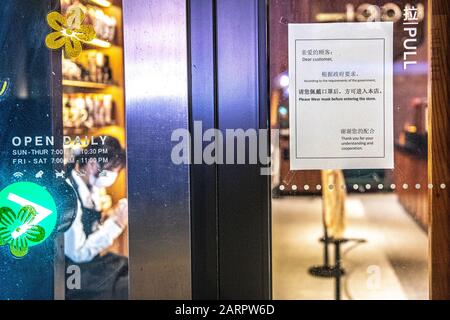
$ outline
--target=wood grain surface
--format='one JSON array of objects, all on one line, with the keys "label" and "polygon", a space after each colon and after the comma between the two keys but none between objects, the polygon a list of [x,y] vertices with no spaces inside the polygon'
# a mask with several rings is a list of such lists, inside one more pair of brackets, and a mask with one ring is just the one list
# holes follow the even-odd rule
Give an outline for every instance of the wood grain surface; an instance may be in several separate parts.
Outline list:
[{"label": "wood grain surface", "polygon": [[[431,134],[429,148],[429,178],[435,187],[430,192],[430,277],[430,298],[434,300],[450,299],[450,239],[449,234],[450,230],[449,189],[450,174],[449,163],[450,132],[449,91],[449,37],[450,33],[449,22],[450,2],[446,0],[429,0],[430,9],[429,30],[431,34],[429,38],[429,45],[431,49],[430,66],[430,92],[429,96],[431,109],[430,110]],[[439,186],[443,183],[447,184],[444,189]]]}]

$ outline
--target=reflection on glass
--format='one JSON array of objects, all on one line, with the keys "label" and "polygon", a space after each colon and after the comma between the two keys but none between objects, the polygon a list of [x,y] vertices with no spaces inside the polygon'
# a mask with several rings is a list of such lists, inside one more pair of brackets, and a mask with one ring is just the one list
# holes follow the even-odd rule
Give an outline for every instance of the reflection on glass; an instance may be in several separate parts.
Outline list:
[{"label": "reflection on glass", "polygon": [[100,2],[69,0],[61,0],[62,13],[82,10],[85,17],[83,23],[95,28],[96,38],[83,44],[83,50],[76,58],[68,58],[66,54],[62,59],[63,107],[63,123],[65,140],[64,159],[67,182],[74,187],[77,197],[77,212],[73,222],[64,235],[66,278],[66,299],[128,299],[128,253],[127,242],[128,206],[126,195],[125,123],[122,32],[121,27],[121,5],[108,2]]},{"label": "reflection on glass", "polygon": [[[89,1],[63,0],[57,6],[55,1],[21,1],[7,0],[0,11],[0,41],[3,45],[0,58],[0,282],[2,287],[0,299],[128,299],[128,205],[127,200],[125,118],[123,66],[122,15],[121,1],[105,2],[100,6]],[[97,43],[92,41],[95,29]]]},{"label": "reflection on glass", "polygon": [[125,168],[125,152],[117,139],[109,136],[100,136],[93,140],[89,146],[81,150],[67,170],[67,181],[75,190],[78,198],[77,205],[78,209],[73,223],[64,236],[65,244],[66,268],[71,268],[80,272],[80,280],[67,278],[66,299],[126,299],[128,294],[128,263],[127,258],[111,252],[113,242],[122,234],[128,223],[128,204],[125,198],[119,200],[117,204],[113,204],[111,195],[108,194],[107,189],[113,186],[116,182],[120,172]]}]

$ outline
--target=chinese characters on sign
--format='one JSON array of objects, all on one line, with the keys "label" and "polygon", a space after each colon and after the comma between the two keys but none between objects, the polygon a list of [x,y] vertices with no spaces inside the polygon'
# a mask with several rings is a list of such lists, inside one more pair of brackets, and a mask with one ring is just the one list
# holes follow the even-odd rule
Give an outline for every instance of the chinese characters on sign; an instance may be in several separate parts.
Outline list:
[{"label": "chinese characters on sign", "polygon": [[311,169],[358,169],[393,168],[393,108],[392,85],[393,49],[393,26],[391,22],[363,23],[291,24],[289,24],[289,74],[291,79],[289,92],[290,100],[290,153],[292,170]]}]

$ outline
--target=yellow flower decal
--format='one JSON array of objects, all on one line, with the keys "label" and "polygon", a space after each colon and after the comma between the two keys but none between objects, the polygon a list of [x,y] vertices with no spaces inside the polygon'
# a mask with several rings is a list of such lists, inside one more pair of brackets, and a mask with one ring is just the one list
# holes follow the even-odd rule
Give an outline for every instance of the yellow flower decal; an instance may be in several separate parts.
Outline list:
[{"label": "yellow flower decal", "polygon": [[55,11],[48,14],[47,19],[48,24],[55,32],[50,33],[45,40],[47,47],[54,50],[58,49],[64,46],[65,55],[69,58],[74,58],[79,56],[82,50],[81,42],[88,42],[94,39],[96,35],[96,33],[92,25],[82,25],[85,15],[82,9],[78,7],[74,7],[67,12],[66,17]]}]

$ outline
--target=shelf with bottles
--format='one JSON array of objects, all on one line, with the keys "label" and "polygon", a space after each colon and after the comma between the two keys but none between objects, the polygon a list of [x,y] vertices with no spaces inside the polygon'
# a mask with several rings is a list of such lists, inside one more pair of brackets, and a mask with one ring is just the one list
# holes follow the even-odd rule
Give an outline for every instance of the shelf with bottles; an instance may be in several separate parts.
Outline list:
[{"label": "shelf with bottles", "polygon": [[[108,86],[118,85],[119,81],[114,79],[116,71],[120,77],[122,73],[120,66],[114,70],[111,60],[114,59],[122,61],[122,56],[120,55],[117,57],[109,53],[105,53],[95,50],[87,50],[75,59],[69,59],[63,58],[62,71],[64,81],[62,85],[100,89],[104,89]],[[117,61],[113,63],[117,66]]]},{"label": "shelf with bottles", "polygon": [[82,2],[88,3],[86,4],[91,4],[106,8],[110,7],[114,5],[114,1],[112,0],[85,0]]},{"label": "shelf with bottles", "polygon": [[97,89],[101,90],[109,88],[111,85],[100,83],[86,81],[70,80],[66,79],[62,81],[63,85],[63,86],[89,90],[90,89]]},{"label": "shelf with bottles", "polygon": [[112,46],[121,46],[122,42],[121,22],[122,16],[122,11],[120,6],[110,1],[72,0],[61,0],[61,12],[64,14],[73,7],[76,6],[81,8],[85,14],[85,18],[82,24],[92,25],[96,33],[96,37],[93,41],[85,42],[93,47],[102,48],[108,48]]},{"label": "shelf with bottles", "polygon": [[116,117],[116,104],[111,94],[85,94],[78,93],[74,94],[63,94],[63,117],[65,133],[81,134],[91,132],[103,127],[117,124]]}]

